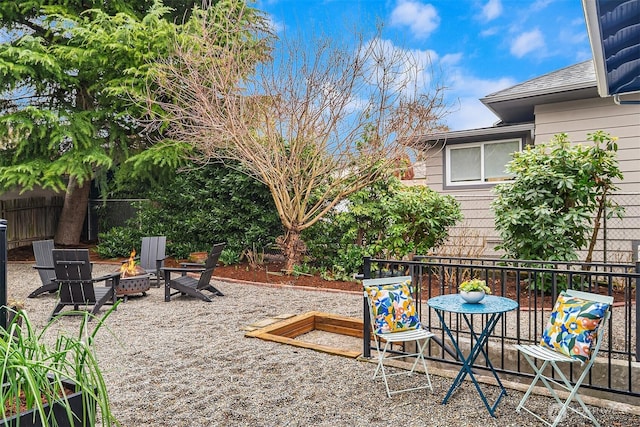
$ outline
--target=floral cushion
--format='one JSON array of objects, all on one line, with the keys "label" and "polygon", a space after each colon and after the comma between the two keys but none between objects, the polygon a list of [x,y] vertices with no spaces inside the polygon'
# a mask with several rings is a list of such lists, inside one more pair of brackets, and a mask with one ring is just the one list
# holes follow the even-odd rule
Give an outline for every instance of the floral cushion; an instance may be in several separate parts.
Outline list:
[{"label": "floral cushion", "polygon": [[399,284],[375,286],[365,286],[365,291],[367,292],[374,321],[373,328],[376,334],[395,332],[416,329],[420,327],[420,323],[411,294],[410,282],[408,281]]},{"label": "floral cushion", "polygon": [[583,362],[589,359],[593,345],[596,339],[597,329],[610,304],[592,301],[570,296],[563,291],[558,298],[548,323],[543,333],[540,345],[553,349],[568,356]]}]

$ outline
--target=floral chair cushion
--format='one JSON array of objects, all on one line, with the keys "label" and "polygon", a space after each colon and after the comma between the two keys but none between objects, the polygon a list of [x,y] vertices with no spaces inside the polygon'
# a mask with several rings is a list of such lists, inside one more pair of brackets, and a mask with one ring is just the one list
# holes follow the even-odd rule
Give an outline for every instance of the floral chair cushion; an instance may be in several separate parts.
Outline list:
[{"label": "floral chair cushion", "polygon": [[558,297],[549,321],[543,333],[540,345],[547,347],[585,363],[591,355],[592,346],[596,340],[598,327],[609,307],[609,304],[572,297],[563,292]]},{"label": "floral chair cushion", "polygon": [[421,326],[411,294],[410,282],[407,281],[399,284],[375,286],[365,286],[373,316],[373,329],[376,334],[395,332],[417,329]]}]

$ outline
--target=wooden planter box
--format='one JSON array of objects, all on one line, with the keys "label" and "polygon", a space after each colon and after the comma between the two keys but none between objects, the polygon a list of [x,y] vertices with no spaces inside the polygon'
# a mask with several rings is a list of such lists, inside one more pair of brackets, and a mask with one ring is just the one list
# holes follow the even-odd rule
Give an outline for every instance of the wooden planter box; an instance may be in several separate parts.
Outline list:
[{"label": "wooden planter box", "polygon": [[[95,421],[96,407],[95,399],[89,402],[90,408],[85,406],[83,392],[79,391],[66,396],[74,418],[71,424],[64,404],[54,402],[52,412],[49,413],[49,425],[61,427],[84,427],[93,426]],[[0,418],[0,427],[43,427],[37,410],[30,410],[28,411],[8,418],[4,420]],[[76,390],[76,384],[70,380],[66,381],[63,380],[63,384],[71,389]],[[49,412],[50,405],[46,404],[44,406],[45,411]],[[91,421],[93,413],[93,423]]]}]

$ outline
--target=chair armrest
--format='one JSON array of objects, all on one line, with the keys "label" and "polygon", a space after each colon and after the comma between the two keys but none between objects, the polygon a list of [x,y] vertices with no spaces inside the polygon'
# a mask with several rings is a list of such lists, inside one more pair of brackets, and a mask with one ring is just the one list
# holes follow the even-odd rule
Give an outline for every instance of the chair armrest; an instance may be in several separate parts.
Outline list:
[{"label": "chair armrest", "polygon": [[203,267],[204,265],[204,263],[203,263],[184,262],[183,262],[179,264],[183,267]]},{"label": "chair armrest", "polygon": [[47,266],[34,265],[32,266],[34,269],[41,270],[54,270],[54,266]]},{"label": "chair armrest", "polygon": [[168,267],[164,267],[160,270],[167,272],[202,272],[206,270],[203,266],[202,264],[196,264],[201,268],[186,268]]},{"label": "chair armrest", "polygon": [[168,267],[164,267],[160,270],[163,272],[166,284],[170,281],[171,273],[174,272],[179,272],[183,277],[188,273],[201,273],[207,270],[200,264],[200,268],[186,268]]}]

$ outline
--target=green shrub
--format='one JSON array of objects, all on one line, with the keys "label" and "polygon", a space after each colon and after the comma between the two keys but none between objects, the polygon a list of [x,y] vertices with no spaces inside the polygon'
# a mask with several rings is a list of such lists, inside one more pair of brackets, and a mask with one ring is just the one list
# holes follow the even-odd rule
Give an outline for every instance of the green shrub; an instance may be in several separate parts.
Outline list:
[{"label": "green shrub", "polygon": [[129,257],[132,249],[134,249],[138,252],[140,251],[141,239],[143,237],[137,230],[126,227],[113,227],[108,231],[99,235],[100,244],[96,246],[96,253],[102,258],[110,258]]},{"label": "green shrub", "polygon": [[231,265],[238,264],[240,261],[241,257],[241,253],[238,252],[230,249],[225,248],[220,255],[219,260],[220,263],[224,265]]},{"label": "green shrub", "polygon": [[308,247],[311,262],[325,270],[324,276],[338,278],[350,277],[361,269],[364,256],[399,259],[410,257],[415,254],[426,254],[428,250],[444,242],[448,235],[448,229],[462,219],[459,204],[452,196],[441,195],[425,187],[420,186],[412,187],[403,186],[397,178],[386,179],[351,195],[341,209],[332,212],[305,233],[304,237]]},{"label": "green shrub", "polygon": [[551,261],[577,261],[577,250],[586,249],[590,236],[597,236],[598,218],[604,208],[609,208],[609,214],[622,214],[605,195],[615,190],[614,180],[622,178],[615,155],[617,148],[613,138],[600,131],[589,135],[594,144],[570,144],[566,134],[556,134],[550,143],[537,145],[515,154],[513,160],[507,164],[507,171],[515,176],[512,182],[497,185],[494,190],[497,196],[492,204],[497,230],[504,242],[497,248],[504,249],[508,258]]},{"label": "green shrub", "polygon": [[209,251],[214,243],[227,242],[227,250],[240,254],[247,248],[268,246],[274,242],[276,236],[282,234],[281,225],[270,194],[266,186],[235,170],[217,164],[191,168],[176,174],[168,184],[154,189],[148,196],[148,201],[137,204],[138,214],[128,222],[126,227],[101,233],[97,250],[99,254],[112,254],[119,251],[129,254],[133,240],[139,248],[141,236],[162,235],[167,236],[167,255],[185,259],[191,252]]}]

